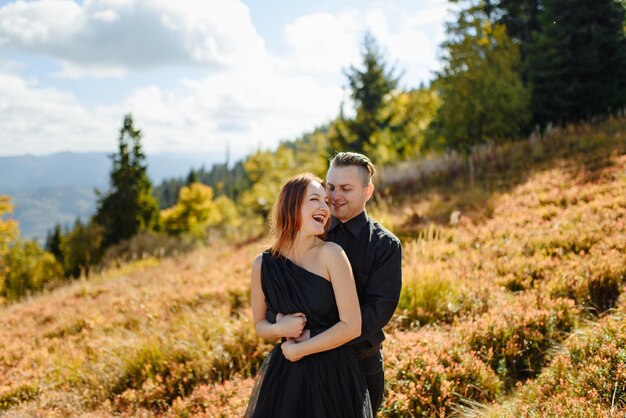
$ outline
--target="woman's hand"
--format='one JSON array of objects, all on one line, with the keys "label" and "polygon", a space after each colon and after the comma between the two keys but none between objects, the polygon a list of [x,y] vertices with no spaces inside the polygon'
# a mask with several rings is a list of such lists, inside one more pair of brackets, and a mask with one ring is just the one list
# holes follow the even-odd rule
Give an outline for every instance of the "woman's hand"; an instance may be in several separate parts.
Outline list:
[{"label": "woman's hand", "polygon": [[282,343],[281,347],[284,357],[291,362],[295,362],[299,360],[303,357],[298,351],[298,345],[295,341],[290,339]]},{"label": "woman's hand", "polygon": [[302,313],[298,313],[285,315],[278,313],[276,319],[276,325],[280,327],[280,336],[288,338],[296,338],[300,336],[306,324],[306,316]]}]

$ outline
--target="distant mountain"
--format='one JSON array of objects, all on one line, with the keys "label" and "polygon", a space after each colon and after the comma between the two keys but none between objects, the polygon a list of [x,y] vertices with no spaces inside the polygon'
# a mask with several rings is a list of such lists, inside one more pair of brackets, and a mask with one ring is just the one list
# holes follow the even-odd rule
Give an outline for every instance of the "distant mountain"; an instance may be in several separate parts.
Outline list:
[{"label": "distant mountain", "polygon": [[[41,156],[28,155],[0,157],[0,195],[11,195],[15,209],[12,217],[20,222],[20,236],[29,239],[33,238],[43,241],[47,233],[57,222],[71,227],[77,217],[85,219],[94,213],[96,201],[95,188],[104,191],[108,189],[111,164],[110,154],[93,152],[85,153],[63,152]],[[223,161],[223,156],[212,154],[159,153],[147,156],[148,174],[156,187],[163,179],[186,176],[191,168],[210,167],[215,163]]]}]

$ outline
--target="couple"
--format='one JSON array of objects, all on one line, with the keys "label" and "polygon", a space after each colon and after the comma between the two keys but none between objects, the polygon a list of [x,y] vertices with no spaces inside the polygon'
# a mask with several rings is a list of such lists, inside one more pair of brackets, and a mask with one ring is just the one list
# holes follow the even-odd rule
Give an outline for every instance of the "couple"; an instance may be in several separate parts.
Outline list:
[{"label": "couple", "polygon": [[274,418],[313,417],[319,418],[374,417],[382,402],[384,382],[381,342],[385,339],[382,330],[394,313],[401,292],[401,248],[399,239],[366,215],[365,206],[375,189],[370,179],[376,170],[370,160],[362,154],[346,152],[337,154],[331,161],[324,186],[322,180],[310,174],[296,176],[283,185],[274,208],[273,245],[253,261],[251,286],[253,318],[257,335],[269,340],[284,339],[270,353],[258,373],[245,417],[270,417]]}]

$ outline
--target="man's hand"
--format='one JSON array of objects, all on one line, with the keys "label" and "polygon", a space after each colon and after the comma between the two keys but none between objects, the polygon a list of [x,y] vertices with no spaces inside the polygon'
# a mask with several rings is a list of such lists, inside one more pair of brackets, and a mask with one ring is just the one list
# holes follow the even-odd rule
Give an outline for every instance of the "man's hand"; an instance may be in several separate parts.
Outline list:
[{"label": "man's hand", "polygon": [[280,332],[282,337],[291,338],[296,338],[301,336],[303,332],[304,327],[306,324],[306,317],[303,313],[299,313],[284,315],[279,312],[276,316],[277,324],[280,328]]},{"label": "man's hand", "polygon": [[293,339],[289,339],[281,344],[281,348],[284,356],[288,361],[295,362],[299,360],[304,356],[298,353],[298,345]]}]

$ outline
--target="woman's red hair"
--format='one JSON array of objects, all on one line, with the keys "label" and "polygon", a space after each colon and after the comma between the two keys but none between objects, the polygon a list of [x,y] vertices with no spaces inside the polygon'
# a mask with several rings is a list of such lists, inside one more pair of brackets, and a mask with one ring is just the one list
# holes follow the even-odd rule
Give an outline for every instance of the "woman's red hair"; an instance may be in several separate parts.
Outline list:
[{"label": "woman's red hair", "polygon": [[290,179],[283,185],[273,208],[271,223],[271,235],[276,239],[270,249],[271,254],[276,257],[288,250],[293,245],[302,224],[301,214],[301,210],[307,188],[312,181],[316,181],[323,185],[323,180],[310,173],[302,173]]}]

